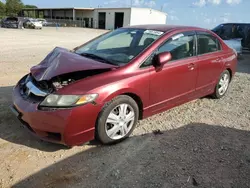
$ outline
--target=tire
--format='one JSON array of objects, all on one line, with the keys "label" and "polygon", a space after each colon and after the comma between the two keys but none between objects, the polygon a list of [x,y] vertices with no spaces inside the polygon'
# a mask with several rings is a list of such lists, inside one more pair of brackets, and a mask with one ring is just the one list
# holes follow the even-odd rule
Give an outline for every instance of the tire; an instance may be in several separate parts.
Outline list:
[{"label": "tire", "polygon": [[[223,71],[221,75],[217,84],[216,85],[214,93],[213,92],[212,96],[214,99],[219,99],[223,97],[226,93],[228,89],[231,79],[231,76],[229,71],[228,70],[224,70],[226,71]],[[223,92],[221,92],[220,88],[223,86],[221,85],[223,78],[224,78],[226,77],[228,78],[227,83],[227,87],[226,84],[223,90]]]},{"label": "tire", "polygon": [[[137,103],[130,97],[126,95],[121,95],[116,97],[106,104],[100,113],[97,120],[96,127],[96,138],[102,142],[104,144],[112,144],[120,142],[130,136],[130,135],[133,131],[138,121],[139,115],[139,109]],[[125,114],[127,114],[123,116],[122,110],[120,109],[125,109]],[[109,122],[113,121],[114,120],[115,124]],[[134,112],[134,118],[132,118],[133,114]],[[130,121],[129,120],[129,119],[134,119]],[[111,115],[115,115],[116,116],[111,116]],[[110,117],[109,119],[108,121],[108,117]]]}]

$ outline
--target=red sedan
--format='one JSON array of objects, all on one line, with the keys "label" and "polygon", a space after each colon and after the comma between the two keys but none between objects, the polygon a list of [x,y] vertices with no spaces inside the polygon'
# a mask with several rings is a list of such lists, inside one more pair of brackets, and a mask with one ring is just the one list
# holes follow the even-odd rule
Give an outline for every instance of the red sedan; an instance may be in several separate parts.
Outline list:
[{"label": "red sedan", "polygon": [[63,48],[56,48],[39,64],[31,68],[30,74],[24,76],[16,85],[13,92],[13,105],[11,109],[25,127],[33,133],[43,139],[72,146],[81,144],[96,138],[105,144],[121,141],[129,136],[135,127],[138,120],[166,110],[176,106],[204,96],[211,95],[215,98],[223,97],[235,72],[237,61],[236,53],[231,49],[213,32],[201,28],[163,25],[144,25],[121,28],[103,35],[71,51]]}]

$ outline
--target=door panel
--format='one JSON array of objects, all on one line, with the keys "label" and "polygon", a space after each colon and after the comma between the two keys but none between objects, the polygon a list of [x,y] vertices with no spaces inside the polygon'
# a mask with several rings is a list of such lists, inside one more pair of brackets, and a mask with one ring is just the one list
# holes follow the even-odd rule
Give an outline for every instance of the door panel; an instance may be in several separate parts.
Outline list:
[{"label": "door panel", "polygon": [[165,51],[170,52],[171,56],[171,61],[167,62],[164,66],[160,67],[150,67],[149,84],[149,101],[150,99],[149,105],[143,110],[148,114],[152,114],[160,112],[194,99],[196,82],[198,74],[197,64],[196,47],[196,39],[194,31],[188,32],[177,33],[170,37],[161,45],[158,48],[141,66],[143,68],[152,65],[155,60],[154,56]]},{"label": "door panel", "polygon": [[198,75],[196,88],[198,95],[202,96],[203,95],[207,95],[213,93],[216,84],[222,70],[223,64],[223,57],[224,55],[221,50],[221,47],[218,40],[213,36],[207,33],[198,33],[198,59],[197,63],[198,69]]},{"label": "door panel", "polygon": [[211,92],[212,93],[216,84],[218,76],[220,75],[221,70],[223,66],[223,55],[220,55],[220,53],[213,53],[215,54],[203,55],[198,57],[198,59],[197,63],[199,72],[197,81],[196,90],[199,92],[203,92],[207,93]]},{"label": "door panel", "polygon": [[196,52],[195,32],[191,31],[192,32],[185,32],[176,34],[171,37],[162,45],[158,49],[157,53],[169,51],[172,57],[171,61],[165,64],[160,71],[156,71],[157,68],[151,71],[150,88],[150,92],[151,108],[152,112],[155,112],[170,108],[178,104],[186,102],[191,99],[194,94],[197,76],[198,75],[196,61],[197,61]]},{"label": "door panel", "polygon": [[167,109],[177,104],[186,102],[193,99],[195,88],[197,76],[198,74],[196,60],[197,62],[197,57],[194,57],[186,59],[180,60],[165,65],[161,71],[157,72],[154,70],[151,71],[150,88],[151,111],[155,112],[159,111],[163,109]]}]

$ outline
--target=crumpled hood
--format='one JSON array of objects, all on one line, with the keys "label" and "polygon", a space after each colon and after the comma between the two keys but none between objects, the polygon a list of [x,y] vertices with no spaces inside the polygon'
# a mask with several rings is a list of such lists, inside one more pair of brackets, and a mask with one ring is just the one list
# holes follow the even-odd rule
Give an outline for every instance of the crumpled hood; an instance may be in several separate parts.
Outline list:
[{"label": "crumpled hood", "polygon": [[31,68],[30,71],[32,75],[37,81],[48,80],[49,80],[54,77],[57,76],[68,73],[79,71],[90,70],[111,69],[116,67],[117,66],[107,64],[90,59],[81,56],[77,54],[73,53],[66,49],[57,47],[41,62],[41,63]]}]

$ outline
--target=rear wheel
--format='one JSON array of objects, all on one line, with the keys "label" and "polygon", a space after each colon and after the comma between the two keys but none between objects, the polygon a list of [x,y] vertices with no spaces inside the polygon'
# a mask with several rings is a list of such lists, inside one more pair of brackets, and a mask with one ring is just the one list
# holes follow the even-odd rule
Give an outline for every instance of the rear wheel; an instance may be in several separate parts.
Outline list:
[{"label": "rear wheel", "polygon": [[102,143],[107,144],[116,143],[121,141],[128,137],[132,132],[133,131],[138,120],[139,115],[139,111],[137,103],[130,97],[125,95],[122,95],[115,98],[106,105],[101,112],[97,121],[97,127],[96,134],[97,137]]},{"label": "rear wheel", "polygon": [[231,78],[230,74],[228,70],[225,70],[221,75],[219,80],[216,86],[214,93],[211,95],[216,99],[218,99],[224,96],[226,93],[228,89]]}]

